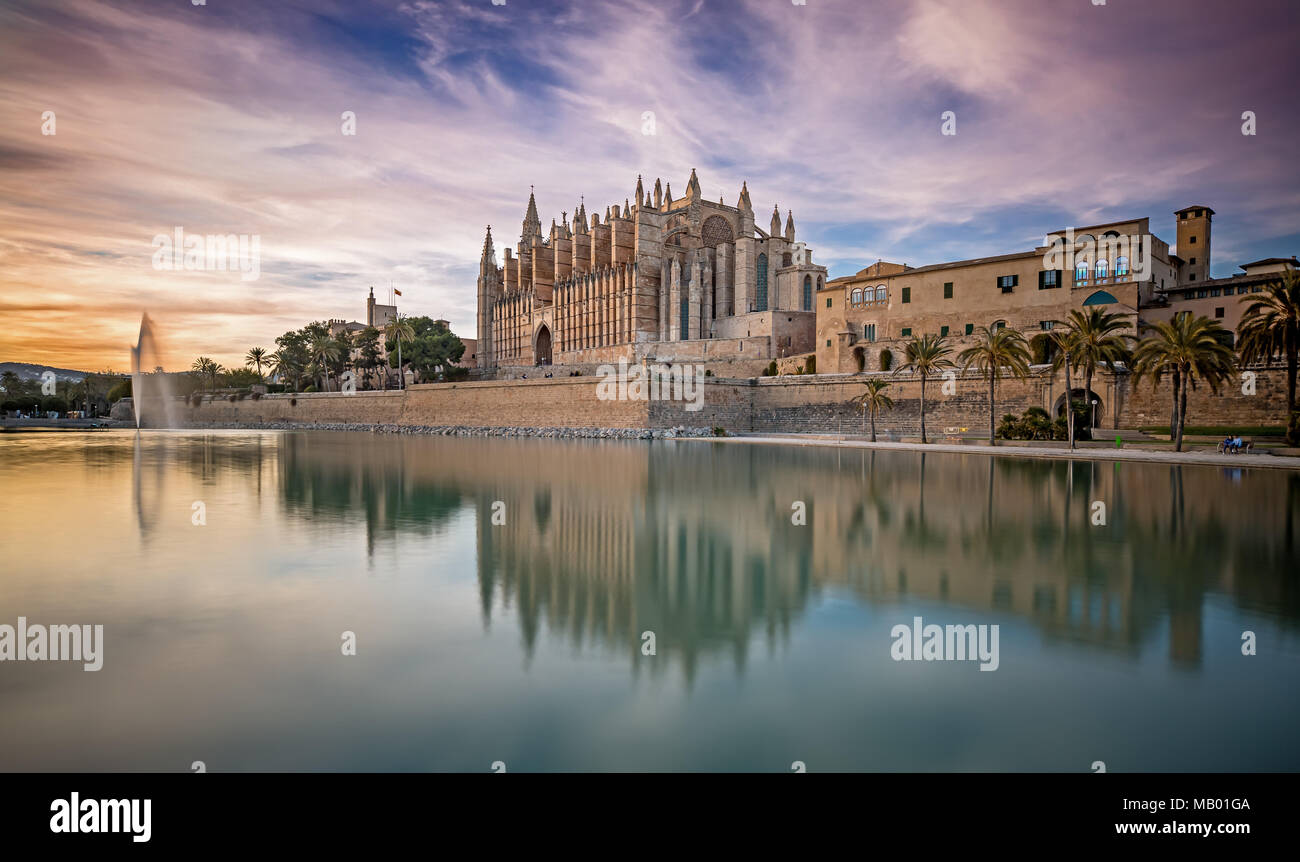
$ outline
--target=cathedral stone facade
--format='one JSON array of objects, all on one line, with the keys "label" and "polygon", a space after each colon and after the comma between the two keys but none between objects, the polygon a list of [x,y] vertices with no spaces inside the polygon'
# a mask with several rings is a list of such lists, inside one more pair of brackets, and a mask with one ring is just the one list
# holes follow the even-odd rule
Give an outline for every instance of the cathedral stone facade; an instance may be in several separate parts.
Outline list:
[{"label": "cathedral stone facade", "polygon": [[826,268],[812,263],[812,251],[796,239],[792,213],[788,213],[783,228],[777,207],[773,210],[769,231],[757,227],[747,185],[742,186],[736,206],[705,200],[693,169],[683,197],[677,198],[656,179],[652,193],[645,190],[639,176],[632,200],[606,207],[603,218],[580,204],[570,222],[566,212],[544,235],[534,196],[530,194],[519,242],[498,265],[490,226],[484,243],[478,281],[478,366],[485,371],[514,366],[561,365],[650,360],[724,362],[775,358],[813,351],[816,324],[814,303],[825,282]]}]

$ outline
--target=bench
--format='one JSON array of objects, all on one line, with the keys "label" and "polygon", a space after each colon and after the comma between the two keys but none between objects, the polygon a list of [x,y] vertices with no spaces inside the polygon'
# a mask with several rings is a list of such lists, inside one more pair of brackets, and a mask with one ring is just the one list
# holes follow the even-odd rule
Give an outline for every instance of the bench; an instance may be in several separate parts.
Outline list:
[{"label": "bench", "polygon": [[1243,439],[1242,445],[1240,449],[1233,447],[1228,447],[1224,441],[1220,441],[1217,446],[1217,452],[1220,454],[1230,454],[1251,453],[1253,449],[1253,441]]}]

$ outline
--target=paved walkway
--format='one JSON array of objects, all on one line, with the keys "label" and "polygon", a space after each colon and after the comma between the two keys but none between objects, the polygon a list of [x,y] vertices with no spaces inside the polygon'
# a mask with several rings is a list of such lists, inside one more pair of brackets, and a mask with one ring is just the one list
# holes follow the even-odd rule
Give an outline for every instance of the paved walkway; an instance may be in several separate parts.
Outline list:
[{"label": "paved walkway", "polygon": [[931,443],[881,442],[873,443],[868,440],[833,436],[772,435],[733,436],[718,438],[680,438],[729,443],[833,447],[934,452],[967,455],[1013,456],[1046,459],[1120,461],[1215,466],[1267,468],[1300,470],[1300,458],[1262,454],[1223,455],[1216,452],[1169,452],[1135,449],[1082,448],[1071,451],[1067,448],[1030,447],[1000,444],[996,446]]}]

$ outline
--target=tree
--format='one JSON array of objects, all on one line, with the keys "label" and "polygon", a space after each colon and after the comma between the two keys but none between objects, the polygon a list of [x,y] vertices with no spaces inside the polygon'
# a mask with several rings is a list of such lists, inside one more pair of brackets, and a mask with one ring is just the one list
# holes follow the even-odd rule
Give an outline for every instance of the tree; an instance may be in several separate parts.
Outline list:
[{"label": "tree", "polygon": [[975,344],[962,351],[957,358],[964,370],[974,368],[987,376],[989,384],[989,445],[995,445],[995,396],[996,380],[1005,370],[1021,380],[1029,375],[1029,364],[1030,356],[1027,342],[1019,332],[1010,328],[981,326],[974,331]]},{"label": "tree", "polygon": [[359,332],[355,338],[354,345],[358,351],[358,357],[355,364],[363,373],[363,378],[368,380],[369,374],[379,367],[380,363],[381,350],[379,341],[382,333],[376,328],[368,326]]},{"label": "tree", "polygon": [[465,348],[460,339],[452,333],[444,322],[433,320],[426,316],[406,318],[412,329],[413,336],[405,348],[405,362],[419,374],[421,380],[426,381],[446,373],[448,369],[460,360]]},{"label": "tree", "polygon": [[[408,319],[399,316],[392,319],[384,327],[386,349],[389,353],[389,367],[397,367],[399,378],[399,388],[404,388],[404,380],[402,372],[403,363],[401,356],[402,342],[413,340],[415,333],[412,325]],[[396,366],[392,354],[395,344],[396,350]]]},{"label": "tree", "polygon": [[225,370],[220,365],[210,358],[201,356],[192,363],[192,370],[201,378],[207,378],[209,382],[209,391],[214,390],[217,376]]},{"label": "tree", "polygon": [[1165,374],[1170,374],[1174,379],[1176,424],[1175,451],[1181,452],[1186,421],[1188,388],[1195,388],[1198,379],[1206,382],[1217,395],[1219,383],[1232,374],[1235,364],[1233,351],[1224,341],[1226,332],[1218,322],[1202,316],[1193,318],[1189,312],[1176,314],[1172,321],[1160,321],[1150,327],[1154,332],[1139,343],[1134,353],[1134,385],[1148,374],[1153,380],[1153,388],[1157,387]]},{"label": "tree", "polygon": [[11,396],[19,394],[22,394],[21,380],[16,373],[11,370],[6,370],[0,378],[0,387],[6,394]]},{"label": "tree", "polygon": [[1068,325],[1061,321],[1054,321],[1052,328],[1048,334],[1056,349],[1052,361],[1053,375],[1059,366],[1064,368],[1065,382],[1065,397],[1064,404],[1066,417],[1068,446],[1071,450],[1075,449],[1075,412],[1073,408],[1072,365],[1072,357],[1076,332]]},{"label": "tree", "polygon": [[875,421],[877,414],[885,410],[892,410],[895,402],[883,392],[890,384],[877,378],[868,380],[866,384],[866,391],[852,400],[858,404],[864,413],[864,423],[869,412],[870,418],[870,430],[871,442],[877,442]]},{"label": "tree", "polygon": [[905,346],[904,361],[897,372],[914,371],[920,376],[920,423],[922,443],[927,443],[925,419],[925,387],[927,379],[945,369],[954,367],[952,361],[947,358],[953,349],[947,345],[945,337],[928,334],[921,337],[913,337]]},{"label": "tree", "polygon": [[267,363],[268,357],[267,351],[263,348],[259,347],[254,347],[249,350],[245,357],[246,365],[255,367],[260,383],[262,379],[262,366]]},{"label": "tree", "polygon": [[308,350],[315,373],[323,374],[324,380],[322,391],[329,391],[330,365],[339,359],[340,347],[338,342],[327,334],[315,334],[310,343]]},{"label": "tree", "polygon": [[1289,446],[1300,446],[1300,416],[1297,412],[1296,399],[1298,355],[1300,355],[1300,274],[1292,270],[1285,273],[1280,280],[1266,287],[1264,291],[1241,298],[1239,302],[1248,303],[1237,329],[1240,340],[1239,350],[1243,364],[1253,364],[1262,361],[1269,364],[1280,355],[1285,359],[1287,374],[1287,422],[1286,439]]},{"label": "tree", "polygon": [[[1129,357],[1128,344],[1129,336],[1119,333],[1128,327],[1127,316],[1119,313],[1106,313],[1101,306],[1090,306],[1087,311],[1071,310],[1064,325],[1070,330],[1074,361],[1085,378],[1085,397],[1091,403],[1092,381],[1098,366],[1105,365],[1114,373],[1116,363],[1128,362]],[[1090,428],[1096,424],[1094,414],[1090,409],[1089,418]]]}]

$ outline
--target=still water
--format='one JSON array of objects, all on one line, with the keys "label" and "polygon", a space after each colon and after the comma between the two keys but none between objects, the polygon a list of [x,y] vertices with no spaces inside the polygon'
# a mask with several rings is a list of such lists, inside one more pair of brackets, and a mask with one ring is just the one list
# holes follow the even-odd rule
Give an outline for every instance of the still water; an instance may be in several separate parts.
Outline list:
[{"label": "still water", "polygon": [[[594,770],[788,770],[799,760],[811,771],[1041,770],[1087,772],[1100,760],[1108,771],[1300,770],[1300,553],[1300,474],[1292,471],[1024,461],[981,456],[741,445],[701,441],[547,441],[230,431],[3,435],[0,447],[0,624],[103,624],[103,670],[86,673],[78,662],[0,662],[0,770],[188,771],[199,760],[211,771],[378,770],[553,771]],[[998,670],[967,661],[893,661],[891,629],[919,617],[927,624],[999,625]],[[1255,633],[1256,655],[1241,654],[1245,631]],[[344,632],[355,634],[356,655],[343,655]],[[1105,504],[1105,525],[1093,525],[1096,500]]]}]

